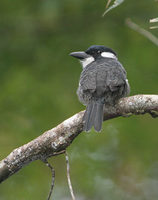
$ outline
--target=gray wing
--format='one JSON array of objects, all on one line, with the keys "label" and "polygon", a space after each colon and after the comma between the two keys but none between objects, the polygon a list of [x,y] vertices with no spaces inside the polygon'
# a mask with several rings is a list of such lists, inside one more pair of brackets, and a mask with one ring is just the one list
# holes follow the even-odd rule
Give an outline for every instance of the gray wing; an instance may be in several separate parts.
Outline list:
[{"label": "gray wing", "polygon": [[83,90],[86,90],[95,89],[98,87],[104,87],[104,89],[106,89],[110,88],[112,92],[114,90],[115,90],[114,86],[119,86],[125,83],[126,77],[126,72],[123,67],[118,61],[110,60],[111,61],[107,61],[103,62],[105,63],[99,64],[95,62],[90,65],[83,70],[80,77],[80,85],[81,85]]},{"label": "gray wing", "polygon": [[80,85],[83,91],[84,90],[95,90],[96,88],[96,76],[97,70],[95,65],[94,64],[90,66],[83,70],[80,77]]},{"label": "gray wing", "polygon": [[123,67],[117,60],[115,61],[111,59],[110,62],[108,59],[108,63],[106,60],[105,62],[100,64],[95,62],[91,64],[84,69],[81,74],[80,81],[80,90],[87,96],[88,94],[88,98],[93,97],[104,97],[108,100],[106,101],[111,101],[111,98],[115,99],[120,97],[125,96],[126,84],[126,72]]}]

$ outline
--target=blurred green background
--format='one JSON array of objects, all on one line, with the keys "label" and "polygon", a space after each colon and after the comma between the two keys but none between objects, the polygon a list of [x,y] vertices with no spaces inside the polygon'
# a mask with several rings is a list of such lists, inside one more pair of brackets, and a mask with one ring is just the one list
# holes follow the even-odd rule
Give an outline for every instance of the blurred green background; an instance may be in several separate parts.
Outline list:
[{"label": "blurred green background", "polygon": [[[118,54],[119,59],[127,70],[131,89],[131,95],[138,94],[158,94],[158,49],[155,45],[138,33],[125,26],[125,19],[130,17],[135,22],[145,28],[149,29],[149,19],[158,17],[158,3],[153,0],[127,0],[121,5],[107,14],[104,18],[101,16],[105,10],[106,0],[33,0],[1,0],[0,5],[0,159],[6,157],[13,149],[26,143],[84,108],[78,101],[76,94],[81,67],[77,61],[68,55],[72,51],[84,50],[94,44],[101,44],[113,48]],[[83,133],[79,135],[68,149],[70,158],[71,178],[77,200],[157,200],[158,196],[158,125],[158,119],[153,119],[147,115],[142,116],[133,116],[129,118],[118,118],[104,122],[103,129],[99,135],[93,131],[89,134]],[[36,161],[25,167],[18,173],[14,175],[0,185],[0,200],[31,200],[35,199],[42,200],[47,198],[51,179],[50,171],[42,162]],[[66,200],[71,198],[67,184],[64,154],[50,159],[56,171],[56,179],[52,199],[59,200]],[[158,28],[151,32],[158,36]]]}]

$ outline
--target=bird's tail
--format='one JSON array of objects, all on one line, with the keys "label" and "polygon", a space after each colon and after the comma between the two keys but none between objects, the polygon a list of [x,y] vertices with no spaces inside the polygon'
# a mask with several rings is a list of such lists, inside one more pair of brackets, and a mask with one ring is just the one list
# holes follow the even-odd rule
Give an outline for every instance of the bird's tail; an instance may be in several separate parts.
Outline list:
[{"label": "bird's tail", "polygon": [[85,120],[84,127],[84,131],[89,132],[87,131],[91,131],[90,130],[94,125],[94,129],[98,132],[100,132],[102,127],[103,117],[103,111],[104,103],[100,99],[98,100],[91,100],[91,101],[87,106],[86,111],[84,117],[84,122]]}]

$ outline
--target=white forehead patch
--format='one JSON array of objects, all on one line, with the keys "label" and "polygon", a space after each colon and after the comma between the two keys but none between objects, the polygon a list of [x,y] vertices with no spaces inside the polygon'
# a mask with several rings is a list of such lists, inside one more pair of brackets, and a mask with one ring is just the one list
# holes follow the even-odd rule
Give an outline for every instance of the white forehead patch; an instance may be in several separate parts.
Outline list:
[{"label": "white forehead patch", "polygon": [[101,55],[102,57],[109,58],[117,59],[117,58],[113,53],[109,52],[102,52]]},{"label": "white forehead patch", "polygon": [[82,60],[80,60],[81,63],[84,69],[88,64],[89,64],[93,62],[95,59],[91,56]]}]

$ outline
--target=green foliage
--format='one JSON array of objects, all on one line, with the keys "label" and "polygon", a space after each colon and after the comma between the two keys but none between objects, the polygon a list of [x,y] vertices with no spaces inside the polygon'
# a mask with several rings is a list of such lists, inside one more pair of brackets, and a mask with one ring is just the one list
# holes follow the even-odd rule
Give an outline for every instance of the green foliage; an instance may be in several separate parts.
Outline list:
[{"label": "green foliage", "polygon": [[113,4],[114,5],[112,5],[107,9],[106,10],[103,14],[103,16],[108,12],[115,8],[124,2],[124,0],[115,0]]},{"label": "green foliage", "polygon": [[[152,18],[154,19],[150,19],[150,23],[154,23],[158,22],[158,18]],[[158,28],[158,26],[151,26],[150,29],[153,29]]]}]

